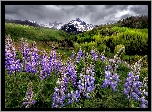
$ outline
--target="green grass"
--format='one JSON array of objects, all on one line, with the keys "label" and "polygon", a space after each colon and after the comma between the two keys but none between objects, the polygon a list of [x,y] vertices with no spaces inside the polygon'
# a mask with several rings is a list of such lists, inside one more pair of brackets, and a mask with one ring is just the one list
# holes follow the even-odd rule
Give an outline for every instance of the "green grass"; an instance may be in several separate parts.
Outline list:
[{"label": "green grass", "polygon": [[[37,47],[41,52],[44,48],[49,55],[51,49],[51,45],[54,44],[57,52],[57,56],[62,55],[62,60],[65,64],[69,59],[74,49],[76,54],[80,46],[78,45],[84,45],[83,47],[85,48],[85,44],[84,44],[86,40],[90,42],[89,38],[97,34],[92,34],[93,30],[88,32],[84,33],[84,38],[87,38],[84,42],[78,44],[76,40],[75,41],[75,36],[79,37],[82,34],[76,35],[71,35],[65,32],[60,30],[37,28],[29,26],[17,25],[10,23],[5,23],[5,35],[10,34],[14,41],[15,46],[18,51],[21,44],[19,40],[22,38],[26,39],[30,46],[35,39]],[[34,74],[33,78],[29,78],[31,74],[20,72],[22,73],[16,73],[9,75],[6,70],[5,75],[5,86],[6,86],[5,90],[6,94],[5,99],[5,106],[8,108],[24,108],[22,105],[23,99],[25,96],[28,84],[31,80],[33,84],[34,99],[38,102],[31,108],[51,108],[52,100],[52,95],[54,91],[54,87],[56,86],[57,77],[55,73],[52,73],[49,78],[42,81],[41,82],[38,76],[40,74]],[[95,91],[90,94],[91,98],[84,101],[81,99],[79,103],[74,102],[73,104],[65,106],[64,108],[101,108],[127,108],[131,105],[127,99],[126,101],[126,96],[122,92],[124,83],[128,73],[130,70],[126,65],[120,64],[117,70],[117,72],[120,77],[120,82],[118,85],[117,92],[114,92],[109,88],[104,89],[100,87],[103,82],[104,78],[104,68],[109,62],[101,62],[101,60],[94,61],[88,58],[89,65],[91,62],[95,64],[95,87],[96,87]],[[144,56],[140,55],[129,55],[123,54],[121,59],[132,65]],[[140,32],[148,33],[148,29],[134,29],[114,26],[110,31],[111,32],[120,31],[120,33],[127,31],[125,30],[132,31],[136,31]],[[148,77],[148,62],[147,60],[141,68],[140,80],[142,81],[144,77]],[[76,43],[78,46],[70,47],[65,47],[61,45],[66,39],[70,40],[72,43]],[[76,65],[77,71],[77,75],[78,77],[84,65],[84,61],[82,61]],[[113,57],[115,54],[112,52],[105,51],[105,55],[108,59]],[[138,108],[140,106],[138,101],[131,100],[132,102],[131,107]],[[102,35],[105,40],[109,40],[110,36]],[[72,91],[73,87],[70,81],[68,85]],[[87,45],[93,46],[94,41],[91,43]],[[99,29],[94,31],[98,32],[102,29]],[[96,38],[100,37],[100,35],[97,35]],[[59,42],[61,39],[63,42]],[[72,60],[73,63],[76,60]],[[88,36],[92,33],[90,37]],[[22,59],[22,56],[19,58]]]},{"label": "green grass", "polygon": [[[54,91],[54,87],[56,87],[56,82],[58,77],[57,77],[55,73],[52,73],[47,79],[40,81],[39,77],[37,76],[40,74],[34,74],[33,78],[30,78],[31,74],[20,72],[22,73],[15,73],[11,75],[7,74],[7,71],[5,74],[5,83],[6,87],[5,90],[6,94],[5,98],[6,102],[5,103],[6,108],[24,108],[22,105],[23,99],[25,96],[28,85],[28,82],[32,81],[33,85],[32,87],[34,94],[34,98],[37,102],[36,104],[31,107],[34,108],[52,108],[51,106],[52,100],[52,96]],[[126,96],[122,93],[123,89],[123,85],[125,82],[125,80],[130,69],[126,66],[122,64],[119,64],[119,66],[116,72],[117,72],[120,78],[120,82],[118,83],[117,92],[113,92],[111,88],[101,88],[104,78],[104,68],[107,64],[107,61],[103,62],[101,62],[101,60],[94,61],[88,57],[87,61],[89,65],[92,61],[95,65],[95,85],[96,89],[90,94],[91,98],[89,99],[85,99],[84,101],[81,99],[79,103],[75,102],[71,104],[64,107],[63,108],[114,108],[129,108],[130,104],[128,100],[126,100]],[[78,64],[76,66],[77,70],[77,74],[78,78],[81,71],[84,66],[84,62],[83,60]],[[147,77],[148,71],[145,67],[141,69],[141,76],[143,77]],[[138,101],[131,100],[132,102],[132,108],[137,108],[140,106]],[[65,63],[67,58],[69,56],[70,56],[70,52],[66,52],[67,57],[66,56]],[[73,85],[69,82],[69,86],[72,91],[72,89]],[[56,50],[62,53],[66,51],[64,50]],[[76,60],[72,60],[73,63]]]}]

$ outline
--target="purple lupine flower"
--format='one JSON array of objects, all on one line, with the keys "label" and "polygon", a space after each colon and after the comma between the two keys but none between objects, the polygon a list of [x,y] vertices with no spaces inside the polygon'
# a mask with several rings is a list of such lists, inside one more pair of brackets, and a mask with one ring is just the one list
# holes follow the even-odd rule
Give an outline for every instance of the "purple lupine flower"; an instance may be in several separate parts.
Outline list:
[{"label": "purple lupine flower", "polygon": [[52,107],[55,108],[59,108],[65,106],[64,102],[65,98],[65,94],[64,89],[62,86],[58,88],[56,87],[53,89],[55,90],[52,98],[53,102],[52,103]]},{"label": "purple lupine flower", "polygon": [[81,46],[79,50],[80,51],[78,51],[76,59],[76,60],[78,64],[81,59],[83,55],[83,53],[81,49]]},{"label": "purple lupine flower", "polygon": [[118,74],[117,76],[117,73],[113,73],[109,70],[112,70],[112,67],[109,65],[104,67],[105,72],[105,76],[104,83],[102,85],[103,88],[106,88],[109,84],[110,86],[113,90],[114,92],[118,90],[115,88],[119,85],[116,83],[120,81]]},{"label": "purple lupine flower", "polygon": [[114,92],[117,91],[116,87],[118,86],[117,81],[111,81],[110,85]]},{"label": "purple lupine flower", "polygon": [[131,98],[129,97],[133,97],[135,100],[139,100],[139,95],[141,95],[141,92],[138,90],[139,86],[140,88],[142,84],[139,80],[138,76],[134,76],[132,71],[128,73],[128,78],[127,78],[125,83],[124,86],[124,93],[127,97]]},{"label": "purple lupine flower", "polygon": [[76,66],[74,66],[72,62],[70,61],[72,60],[68,60],[67,65],[67,71],[68,71],[67,75],[68,73],[73,84],[74,85],[76,85],[77,73],[76,75],[77,70],[76,72]]},{"label": "purple lupine flower", "polygon": [[34,66],[35,66],[35,71],[37,71],[33,73],[36,73],[38,71],[37,68],[37,67],[39,64],[39,59],[40,57],[38,53],[39,53],[39,51],[36,46],[36,42],[34,41],[33,45],[32,43],[32,48],[30,49],[31,51],[31,61]]},{"label": "purple lupine flower", "polygon": [[145,88],[149,88],[148,87],[146,83],[148,82],[148,77],[146,77],[143,79],[142,86],[140,89],[141,93],[140,97],[141,96],[139,99],[139,100],[141,104],[141,108],[147,108],[148,106],[147,107],[148,104],[148,100],[147,102],[146,97],[148,97],[148,92],[146,92]]},{"label": "purple lupine flower", "polygon": [[103,84],[102,87],[105,88],[109,85],[110,85],[110,81],[107,79],[105,79]]},{"label": "purple lupine flower", "polygon": [[66,71],[65,67],[63,66],[60,71],[61,71],[61,75],[60,73],[61,77],[59,77],[57,82],[55,83],[59,86],[57,87],[55,87],[54,90],[55,90],[52,98],[53,99],[52,106],[54,108],[59,108],[65,106],[65,100],[66,96],[65,98],[66,94],[65,96],[66,93],[68,81],[68,79],[66,75],[67,75],[65,71]]},{"label": "purple lupine flower", "polygon": [[98,59],[98,55],[96,51],[95,52],[94,47],[91,51],[91,53],[90,53],[93,59],[96,60]]},{"label": "purple lupine flower", "polygon": [[10,65],[12,60],[14,59],[12,58],[13,56],[9,47],[7,50],[5,47],[5,68],[8,69],[9,69],[9,65]]},{"label": "purple lupine flower", "polygon": [[49,60],[45,50],[44,49],[42,58],[41,63],[41,70],[39,76],[39,77],[41,80],[49,76],[51,72],[51,70]]},{"label": "purple lupine flower", "polygon": [[74,101],[79,102],[80,94],[80,93],[77,89],[74,93],[72,90],[70,94],[69,92],[67,95],[68,100],[67,105],[73,103]]},{"label": "purple lupine flower", "polygon": [[105,71],[105,78],[110,78],[112,74],[111,73],[110,71]]},{"label": "purple lupine flower", "polygon": [[148,96],[148,92],[144,92],[145,96]]},{"label": "purple lupine flower", "polygon": [[21,68],[22,68],[22,64],[21,64],[19,59],[17,59],[16,54],[16,50],[12,42],[12,40],[10,37],[6,39],[5,44],[5,66],[8,71],[9,74],[11,74],[15,72],[20,72]]},{"label": "purple lupine flower", "polygon": [[85,97],[86,95],[86,98],[90,98],[89,93],[86,93]]},{"label": "purple lupine flower", "polygon": [[104,67],[104,71],[108,71],[112,70],[112,69],[111,65],[106,66]]},{"label": "purple lupine flower", "polygon": [[146,77],[144,78],[143,82],[140,82],[139,79],[141,64],[142,60],[147,56],[144,56],[144,57],[135,63],[133,67],[131,67],[132,69],[129,73],[125,83],[124,86],[124,95],[125,93],[128,99],[132,96],[133,98],[141,103],[141,108],[147,108],[148,101],[146,100],[146,96],[149,94],[145,91],[145,87],[147,87],[145,81],[147,82]]},{"label": "purple lupine flower", "polygon": [[134,99],[137,100],[138,100],[138,96],[135,92],[131,92],[133,93],[131,94]]},{"label": "purple lupine flower", "polygon": [[72,60],[74,60],[74,58],[75,54],[73,50],[71,57]]},{"label": "purple lupine flower", "polygon": [[105,74],[105,78],[104,82],[102,86],[103,87],[105,88],[105,86],[106,88],[109,84],[110,86],[113,90],[115,92],[118,90],[115,88],[119,85],[116,83],[120,82],[120,80],[118,74],[117,75],[116,71],[118,67],[118,65],[121,61],[120,60],[119,54],[120,56],[121,54],[124,49],[124,47],[122,47],[119,51],[118,53],[117,51],[117,53],[114,57],[113,59],[109,59],[109,65],[104,67]]},{"label": "purple lupine flower", "polygon": [[113,79],[118,82],[120,81],[119,76],[118,77],[117,73],[115,73],[112,78]]},{"label": "purple lupine flower", "polygon": [[16,72],[20,72],[21,66],[19,58],[18,60],[13,59],[13,60],[9,62],[10,64],[8,68],[9,72],[9,74],[11,74],[16,71]]},{"label": "purple lupine flower", "polygon": [[86,92],[90,92],[89,93],[95,89],[94,84],[95,78],[92,76],[88,75],[87,77],[86,75],[87,86],[86,90],[88,91]]},{"label": "purple lupine flower", "polygon": [[[95,89],[94,82],[95,80],[94,75],[94,71],[91,71],[95,69],[94,68],[93,66],[89,67],[88,68],[87,66],[86,71],[82,71],[87,74],[80,73],[80,80],[77,82],[78,86],[77,85],[79,92],[85,94],[83,95],[87,97],[85,98],[90,98],[89,95],[89,93],[93,91]],[[83,70],[86,70],[84,69],[84,67]]]},{"label": "purple lupine flower", "polygon": [[62,70],[60,69],[64,67],[62,66],[64,66],[60,56],[59,57],[57,60],[56,69],[56,75],[58,76],[59,75],[59,71]]},{"label": "purple lupine flower", "polygon": [[50,53],[50,57],[49,62],[52,73],[54,71],[59,72],[58,66],[59,62],[60,61],[62,61],[58,59],[57,61],[56,53],[57,54],[55,49],[53,48],[55,48],[52,44],[52,51]]},{"label": "purple lupine flower", "polygon": [[28,48],[28,43],[26,43],[26,39],[22,44],[21,51],[22,49],[23,59],[23,66],[24,70],[22,71],[26,71],[28,73],[33,73],[34,74],[38,72],[38,68],[37,68],[39,64],[39,61],[40,57],[38,53],[39,53],[39,51],[36,46],[36,42],[33,43],[31,48]]},{"label": "purple lupine flower", "polygon": [[36,100],[33,100],[34,94],[32,90],[32,82],[29,82],[26,94],[25,98],[23,100],[25,101],[22,103],[25,107],[26,108],[30,108],[32,106],[30,105],[34,105],[36,102]]},{"label": "purple lupine flower", "polygon": [[35,62],[36,66],[39,65],[39,59],[40,57],[38,53],[39,53],[39,51],[36,46],[36,42],[34,42],[31,49],[30,49],[32,53],[31,52],[32,59],[31,60]]},{"label": "purple lupine flower", "polygon": [[100,59],[103,61],[105,61],[106,58],[103,53],[101,56],[100,54]]},{"label": "purple lupine flower", "polygon": [[145,105],[147,104],[143,104],[142,103],[141,108],[146,108],[149,107]]},{"label": "purple lupine flower", "polygon": [[22,54],[25,59],[29,58],[29,55],[28,54],[30,50],[28,47],[28,45],[27,40],[23,40],[23,37],[21,40],[21,48]]},{"label": "purple lupine flower", "polygon": [[148,102],[149,101],[145,100],[145,96],[141,97],[139,100],[141,103],[141,108],[147,108],[148,106],[147,107]]},{"label": "purple lupine flower", "polygon": [[31,73],[35,73],[33,74],[37,73],[36,65],[37,64],[33,62],[35,61],[30,61],[32,62],[26,62],[26,70],[25,68],[26,72]]},{"label": "purple lupine flower", "polygon": [[50,53],[50,61],[51,61],[55,59],[56,59],[56,50],[54,48],[56,47],[52,45],[52,51]]},{"label": "purple lupine flower", "polygon": [[29,47],[28,49],[28,45],[27,40],[23,40],[23,37],[21,40],[21,51],[23,58],[23,72],[27,71],[26,70],[26,65],[28,61],[29,63],[31,59],[30,56],[30,52],[31,54]]},{"label": "purple lupine flower", "polygon": [[133,85],[135,93],[138,93],[136,94],[141,95],[142,94],[140,90],[138,88],[139,86],[134,87]]}]

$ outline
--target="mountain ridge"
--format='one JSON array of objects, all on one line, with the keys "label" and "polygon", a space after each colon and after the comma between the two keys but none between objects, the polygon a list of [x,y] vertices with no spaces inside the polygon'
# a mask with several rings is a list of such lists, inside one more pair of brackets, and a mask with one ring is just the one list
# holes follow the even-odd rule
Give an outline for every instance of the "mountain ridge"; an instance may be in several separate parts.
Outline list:
[{"label": "mountain ridge", "polygon": [[36,22],[32,20],[23,20],[25,21],[20,20],[6,19],[5,18],[5,22],[9,23],[13,23],[18,24],[27,25],[37,27],[47,28],[51,28],[59,30],[63,30],[69,33],[73,32],[74,33],[79,33],[84,32],[90,30],[91,30],[97,25],[87,24],[86,23],[86,22],[81,20],[80,18],[76,18],[75,20],[72,20],[65,24],[65,23],[55,21],[51,23],[52,22],[49,22],[45,24],[39,24]]}]

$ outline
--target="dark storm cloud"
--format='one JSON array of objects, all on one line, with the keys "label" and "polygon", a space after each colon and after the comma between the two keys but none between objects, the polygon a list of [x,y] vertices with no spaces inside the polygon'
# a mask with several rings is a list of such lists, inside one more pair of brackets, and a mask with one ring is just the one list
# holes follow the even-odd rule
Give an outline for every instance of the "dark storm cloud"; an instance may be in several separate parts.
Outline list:
[{"label": "dark storm cloud", "polygon": [[146,6],[147,5],[142,5],[140,6],[137,5],[130,7],[130,11],[132,11],[136,13],[137,14],[142,14],[147,15],[148,13],[148,5]]},{"label": "dark storm cloud", "polygon": [[120,17],[122,18],[119,19],[123,19],[131,16],[130,14],[126,14]]},{"label": "dark storm cloud", "polygon": [[47,6],[41,5],[6,5],[5,8],[5,18],[10,19],[30,20],[33,20],[39,23],[43,23],[43,24],[56,21],[66,23],[77,18],[79,18],[87,23],[92,24],[96,24],[94,25],[101,24],[105,24],[111,22],[115,22],[120,19],[125,18],[129,16],[139,15],[143,14],[147,15],[148,13],[148,7],[146,6],[138,6],[120,5],[45,5]]},{"label": "dark storm cloud", "polygon": [[96,20],[97,24],[107,23],[117,21],[113,18],[115,18],[115,13],[116,15],[119,11],[126,10],[128,6],[124,6],[112,5],[106,6],[108,5],[104,6],[101,7],[101,6],[96,7],[96,9],[95,13],[93,13],[92,12],[91,17],[94,17],[89,21],[92,23],[94,23]]},{"label": "dark storm cloud", "polygon": [[5,15],[6,17],[10,15],[14,16],[15,19],[21,19],[25,20],[26,19],[31,19],[29,20],[39,18],[39,19],[43,18],[44,12],[43,14],[41,13],[45,11],[43,7],[44,6],[36,6],[32,5],[28,6],[27,4],[27,6],[23,5],[16,5],[10,6],[12,5],[9,5],[5,6]]}]

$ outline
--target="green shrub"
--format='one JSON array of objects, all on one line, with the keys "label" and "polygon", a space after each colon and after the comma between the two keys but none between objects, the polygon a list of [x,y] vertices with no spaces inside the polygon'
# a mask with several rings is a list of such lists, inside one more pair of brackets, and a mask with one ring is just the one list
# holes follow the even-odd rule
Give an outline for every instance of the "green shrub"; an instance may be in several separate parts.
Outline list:
[{"label": "green shrub", "polygon": [[80,45],[76,42],[74,44],[75,51],[78,51],[80,49]]},{"label": "green shrub", "polygon": [[97,48],[97,43],[95,42],[89,42],[88,45],[88,51],[92,51],[91,50],[93,46],[96,48]]},{"label": "green shrub", "polygon": [[83,51],[84,49],[86,52],[90,52],[93,46],[95,47],[93,48],[97,48],[97,43],[95,42],[88,42],[90,43],[86,42],[85,43],[81,43],[80,45]]},{"label": "green shrub", "polygon": [[148,35],[147,33],[143,33],[138,31],[131,30],[127,30],[124,32],[119,34],[117,39],[115,39],[117,38],[113,39],[112,43],[116,45],[122,44],[125,45],[126,54],[136,54],[134,53],[139,54],[146,54],[148,46]]},{"label": "green shrub", "polygon": [[98,47],[99,52],[101,52],[105,50],[106,50],[107,46],[104,44],[100,44]]},{"label": "green shrub", "polygon": [[116,46],[114,50],[115,55],[122,47],[126,47],[124,45],[120,44]]}]

